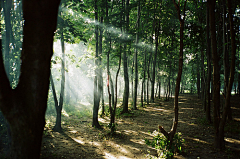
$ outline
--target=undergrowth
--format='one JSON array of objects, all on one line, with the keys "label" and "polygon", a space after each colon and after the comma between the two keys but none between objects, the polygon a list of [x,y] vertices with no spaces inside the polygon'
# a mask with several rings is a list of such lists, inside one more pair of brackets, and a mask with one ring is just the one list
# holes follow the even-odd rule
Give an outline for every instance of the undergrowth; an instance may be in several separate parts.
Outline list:
[{"label": "undergrowth", "polygon": [[[145,143],[150,146],[154,147],[157,151],[158,155],[158,158],[170,158],[177,152],[181,153],[182,152],[182,148],[183,144],[185,141],[182,137],[182,134],[179,132],[174,135],[173,142],[171,146],[170,143],[170,142],[162,133],[155,130],[152,134],[153,135],[153,139],[154,140],[150,141],[147,139],[145,139]],[[150,158],[152,158],[151,156]]]}]

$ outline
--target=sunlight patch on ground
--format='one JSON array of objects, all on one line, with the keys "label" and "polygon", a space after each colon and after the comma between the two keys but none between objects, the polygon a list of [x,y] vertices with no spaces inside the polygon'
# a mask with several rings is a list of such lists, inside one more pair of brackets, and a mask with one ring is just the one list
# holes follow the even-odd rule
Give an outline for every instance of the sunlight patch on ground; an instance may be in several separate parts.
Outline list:
[{"label": "sunlight patch on ground", "polygon": [[137,135],[139,134],[135,131],[129,130],[124,130],[124,133],[128,135]]},{"label": "sunlight patch on ground", "polygon": [[65,110],[63,108],[62,113],[63,115],[67,117],[69,117],[69,116]]},{"label": "sunlight patch on ground", "polygon": [[234,120],[239,121],[240,121],[240,118],[234,118]]},{"label": "sunlight patch on ground", "polygon": [[193,108],[179,108],[182,109],[193,110]]},{"label": "sunlight patch on ground", "polygon": [[86,143],[78,138],[72,138],[73,140],[81,144],[85,144]]},{"label": "sunlight patch on ground", "polygon": [[210,143],[197,138],[187,137],[185,138],[187,138],[195,141],[201,143],[205,144],[209,144]]},{"label": "sunlight patch on ground", "polygon": [[166,112],[169,112],[169,110],[162,109],[158,108],[153,108],[153,110]]},{"label": "sunlight patch on ground", "polygon": [[225,137],[225,141],[235,144],[240,144],[240,140],[232,139],[234,138],[229,138]]},{"label": "sunlight patch on ground", "polygon": [[130,141],[131,141],[138,144],[145,145],[145,140],[141,140],[137,139],[138,140],[130,139]]},{"label": "sunlight patch on ground", "polygon": [[107,121],[107,120],[103,118],[99,118],[99,120],[98,118],[99,122],[104,123],[109,123],[109,121]]},{"label": "sunlight patch on ground", "polygon": [[139,131],[140,133],[151,136],[151,134],[149,132]]},{"label": "sunlight patch on ground", "polygon": [[99,147],[103,145],[98,142],[94,141],[92,141],[91,144],[97,147]]},{"label": "sunlight patch on ground", "polygon": [[240,108],[232,107],[231,108],[231,109],[240,110]]},{"label": "sunlight patch on ground", "polygon": [[71,133],[79,133],[75,130],[70,130],[72,131],[68,131]]},{"label": "sunlight patch on ground", "polygon": [[117,157],[109,153],[105,152],[105,154],[104,158],[109,159],[132,159],[125,156],[119,156]]}]

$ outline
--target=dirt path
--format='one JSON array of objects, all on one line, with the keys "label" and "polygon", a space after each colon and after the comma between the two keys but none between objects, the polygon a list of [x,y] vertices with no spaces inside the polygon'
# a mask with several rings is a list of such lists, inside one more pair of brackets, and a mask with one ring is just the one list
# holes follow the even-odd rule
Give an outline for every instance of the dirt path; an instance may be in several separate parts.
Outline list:
[{"label": "dirt path", "polygon": [[[91,127],[91,119],[81,119],[74,117],[63,117],[64,124],[62,124],[63,132],[61,133],[51,131],[52,127],[51,123],[44,133],[42,148],[41,158],[77,158],[92,159],[117,158],[122,159],[139,158],[137,159],[146,158],[146,154],[157,155],[156,151],[152,148],[146,145],[144,139],[152,139],[150,132],[152,132],[158,128],[159,124],[169,131],[172,125],[173,111],[173,98],[171,100],[167,102],[160,100],[156,100],[156,102],[133,112],[135,116],[129,117],[123,117],[117,118],[117,136],[113,138],[105,135],[110,131],[105,127],[109,122],[108,117],[98,119],[104,126],[104,130],[98,130]],[[231,158],[240,158],[240,111],[239,98],[233,96],[232,105],[234,121],[227,124],[226,129],[232,133],[226,133],[226,149],[223,153],[218,151],[213,148],[213,129],[212,125],[208,125],[204,119],[201,102],[195,95],[185,95],[179,97],[180,108],[179,111],[179,123],[177,131],[182,132],[185,141],[184,148],[185,154],[175,156],[175,158],[184,159],[194,159],[199,158],[203,159],[216,158],[220,159]]]}]

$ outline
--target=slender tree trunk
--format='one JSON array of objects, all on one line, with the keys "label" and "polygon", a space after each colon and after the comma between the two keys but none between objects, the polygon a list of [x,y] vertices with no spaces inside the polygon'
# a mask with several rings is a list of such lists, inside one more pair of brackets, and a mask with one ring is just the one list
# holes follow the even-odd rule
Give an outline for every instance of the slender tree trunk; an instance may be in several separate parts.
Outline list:
[{"label": "slender tree trunk", "polygon": [[204,111],[206,112],[206,94],[205,87],[206,83],[205,85],[206,81],[205,72],[204,57],[204,50],[203,45],[204,47],[204,41],[202,42],[201,55],[201,97]]},{"label": "slender tree trunk", "polygon": [[[200,99],[200,71],[197,71],[197,89],[198,99]],[[196,56],[197,62],[197,68],[200,68],[199,59],[198,52]]]},{"label": "slender tree trunk", "polygon": [[[65,85],[65,50],[63,36],[63,28],[61,28],[62,32],[61,39],[62,55],[61,73],[62,77],[61,82],[61,88],[59,102],[57,107],[56,108],[55,106],[57,115],[56,120],[56,122],[54,127],[54,131],[58,131],[58,132],[62,130],[61,125],[61,115],[63,104],[64,95]],[[56,102],[55,105],[56,107]]]},{"label": "slender tree trunk", "polygon": [[169,145],[170,147],[172,146],[173,138],[176,132],[178,123],[178,98],[180,87],[181,78],[182,74],[183,62],[183,50],[184,46],[183,42],[184,34],[184,27],[185,13],[186,1],[184,1],[183,17],[181,17],[180,2],[180,0],[178,4],[176,4],[175,0],[173,0],[173,2],[177,11],[178,15],[178,17],[180,24],[180,45],[179,60],[179,64],[178,73],[176,81],[175,91],[174,108],[174,116],[172,128],[170,132],[169,133],[164,130],[163,127],[159,126],[160,131],[167,137],[169,141]]},{"label": "slender tree trunk", "polygon": [[158,97],[160,100],[161,96],[161,80],[159,80],[159,86]]},{"label": "slender tree trunk", "polygon": [[142,83],[141,96],[141,107],[144,107],[143,97],[144,87],[144,79],[142,79]]},{"label": "slender tree trunk", "polygon": [[[93,116],[92,127],[95,127],[100,129],[102,128],[98,121],[98,115],[100,99],[99,90],[100,92],[99,87],[99,81],[100,83],[99,74],[99,68],[98,70],[99,62],[98,52],[99,47],[98,49],[99,44],[98,44],[99,42],[98,27],[96,24],[95,28],[96,42],[96,49],[95,62],[95,66],[97,66],[96,70],[95,68],[94,85],[94,101],[93,112]],[[98,13],[97,0],[95,0],[95,19],[97,22],[98,18]]]},{"label": "slender tree trunk", "polygon": [[155,82],[155,78],[156,62],[157,58],[158,42],[158,34],[159,28],[157,27],[160,27],[160,24],[157,24],[155,30],[155,37],[156,35],[155,40],[155,45],[156,47],[154,56],[153,65],[152,72],[151,87],[151,93],[150,102],[154,102],[154,92],[155,86],[154,88]]},{"label": "slender tree trunk", "polygon": [[[133,104],[133,109],[136,110],[137,110],[137,94],[138,78],[138,60],[137,56],[138,52],[137,46],[139,38],[139,31],[137,31],[136,38],[136,46],[134,58],[135,60],[134,59],[135,63],[134,68],[135,70],[134,71],[135,75],[134,86]],[[137,28],[140,28],[140,0],[138,0],[138,17],[137,24]]]},{"label": "slender tree trunk", "polygon": [[115,118],[117,103],[117,81],[120,69],[121,63],[121,45],[120,43],[120,48],[119,63],[118,70],[117,70],[115,82],[115,96],[114,107],[111,115],[110,124],[111,130],[111,134],[114,134],[115,132],[115,128],[116,130],[115,125]]},{"label": "slender tree trunk", "polygon": [[[102,47],[103,33],[103,29],[101,28],[99,28],[100,33],[99,38],[99,67],[100,65],[99,70],[99,83],[98,81],[99,93],[98,91],[99,95],[99,101],[101,97],[102,100],[101,101],[102,105],[101,103],[102,110],[102,114],[103,116],[105,112],[104,111],[105,107],[104,109],[104,103],[103,88],[103,79],[102,66],[101,68],[102,62]],[[100,23],[103,23],[103,17],[100,17]]]},{"label": "slender tree trunk", "polygon": [[206,28],[207,48],[206,52],[207,56],[207,74],[206,91],[206,118],[209,123],[211,123],[211,113],[210,115],[211,111],[210,112],[211,104],[211,100],[210,102],[211,98],[210,91],[211,75],[212,71],[211,66],[211,43],[209,35],[209,30],[210,32],[209,25],[209,6],[207,6],[207,11],[206,24],[207,22],[206,26],[207,26]]},{"label": "slender tree trunk", "polygon": [[[224,133],[224,128],[227,116],[230,110],[230,101],[232,88],[234,79],[235,69],[236,49],[235,38],[235,34],[233,21],[232,4],[231,0],[228,0],[228,5],[229,17],[230,25],[231,43],[231,60],[230,73],[230,77],[228,83],[226,95],[226,99],[224,108],[222,117],[219,124],[219,133],[217,137],[218,141],[215,140],[215,144],[216,148],[223,149],[225,148]],[[217,144],[219,145],[216,145]]]},{"label": "slender tree trunk", "polygon": [[[126,48],[127,50],[127,44],[124,44],[123,56],[123,60],[124,74],[124,87],[123,104],[123,109],[122,113],[126,113],[128,112],[128,108],[129,92],[129,84],[128,67],[128,62],[127,53]],[[126,14],[126,30],[128,33],[129,29],[129,8],[128,10],[129,6],[129,0],[126,0],[126,5],[125,9],[127,13]]]}]

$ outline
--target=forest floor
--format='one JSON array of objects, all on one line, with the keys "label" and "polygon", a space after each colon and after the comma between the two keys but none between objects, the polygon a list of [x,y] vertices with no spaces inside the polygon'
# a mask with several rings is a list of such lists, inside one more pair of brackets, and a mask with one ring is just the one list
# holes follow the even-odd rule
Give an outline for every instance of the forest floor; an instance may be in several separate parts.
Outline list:
[{"label": "forest floor", "polygon": [[[156,99],[155,103],[141,107],[138,110],[132,111],[133,115],[131,116],[120,116],[116,119],[117,125],[117,135],[113,137],[108,136],[109,129],[106,127],[109,122],[109,117],[98,118],[105,129],[101,130],[91,127],[91,118],[78,118],[74,116],[65,117],[61,118],[63,122],[62,126],[63,130],[61,133],[52,131],[53,123],[49,123],[44,132],[41,154],[41,159],[50,158],[73,158],[96,159],[112,159],[116,158],[120,159],[143,158],[148,158],[147,155],[157,156],[157,152],[151,147],[145,144],[145,139],[152,139],[152,135],[148,133],[158,129],[158,125],[163,126],[168,131],[171,129],[173,116],[173,99],[166,101]],[[227,123],[225,128],[226,130],[225,136],[226,146],[226,150],[221,152],[215,149],[213,145],[214,133],[212,124],[208,124],[206,121],[201,102],[196,95],[189,95],[185,94],[179,96],[179,122],[177,131],[182,133],[182,136],[185,140],[183,148],[184,153],[175,155],[174,158],[183,159],[211,159],[215,158],[220,159],[231,158],[235,159],[240,158],[240,98],[236,96],[232,96],[232,105],[233,121]]]}]

